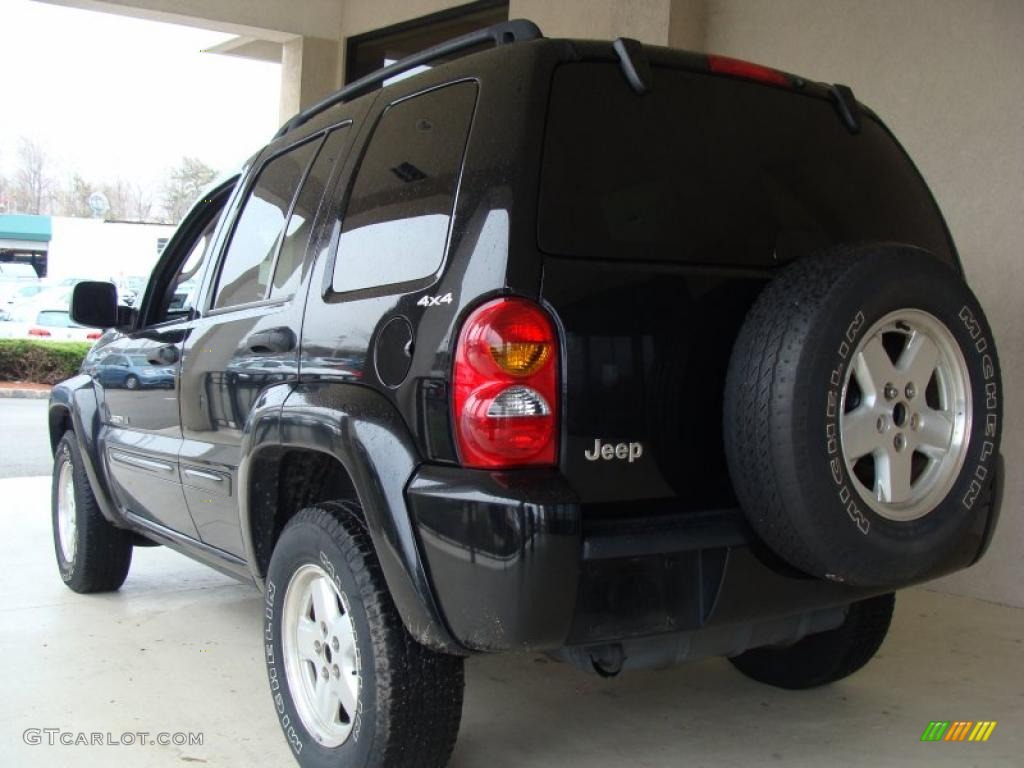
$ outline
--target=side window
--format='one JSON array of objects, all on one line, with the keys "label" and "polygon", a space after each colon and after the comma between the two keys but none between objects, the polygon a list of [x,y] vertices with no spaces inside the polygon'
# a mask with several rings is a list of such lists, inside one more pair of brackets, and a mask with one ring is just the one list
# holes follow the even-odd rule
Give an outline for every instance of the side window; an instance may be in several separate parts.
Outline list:
[{"label": "side window", "polygon": [[285,228],[285,220],[297,188],[319,145],[315,139],[295,147],[274,158],[262,168],[238,217],[220,269],[213,308],[224,308],[261,300],[266,298],[275,254]]},{"label": "side window", "polygon": [[148,312],[145,325],[154,325],[189,316],[196,308],[197,295],[204,272],[204,267],[210,256],[213,237],[221,217],[230,187],[207,202],[208,207],[201,215],[209,218],[170,277],[155,274],[153,289],[158,297]]},{"label": "side window", "polygon": [[188,255],[174,278],[167,308],[167,314],[184,314],[194,310],[200,280],[202,276],[202,270],[208,256],[214,232],[220,219],[222,210],[209,222],[193,245]]},{"label": "side window", "polygon": [[443,260],[458,181],[478,90],[474,83],[459,83],[399,102],[388,108],[380,119],[354,181],[344,221],[332,281],[333,291],[342,292],[415,280],[433,275]]},{"label": "side window", "polygon": [[302,280],[302,266],[307,263],[305,257],[311,234],[313,221],[332,170],[344,151],[349,138],[347,125],[333,130],[325,140],[303,184],[290,214],[274,272],[270,298],[284,297],[293,294]]}]

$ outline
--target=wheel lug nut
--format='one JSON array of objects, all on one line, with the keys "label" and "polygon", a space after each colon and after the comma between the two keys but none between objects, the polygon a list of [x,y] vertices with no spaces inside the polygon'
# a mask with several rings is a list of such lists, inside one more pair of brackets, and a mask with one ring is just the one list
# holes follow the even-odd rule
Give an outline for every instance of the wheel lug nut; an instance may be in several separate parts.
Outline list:
[{"label": "wheel lug nut", "polygon": [[884,395],[887,400],[895,400],[899,393],[896,387],[891,383],[887,383],[884,389]]},{"label": "wheel lug nut", "polygon": [[902,432],[897,434],[894,438],[894,446],[897,451],[901,451],[905,449],[906,443],[906,438]]},{"label": "wheel lug nut", "polygon": [[888,427],[887,419],[885,415],[879,415],[876,423],[877,431],[880,433],[884,433]]},{"label": "wheel lug nut", "polygon": [[326,635],[327,633],[327,627],[325,622],[321,621],[320,623],[320,627],[322,634]]},{"label": "wheel lug nut", "polygon": [[335,679],[339,679],[340,677],[340,671],[339,667],[336,663],[332,668],[332,672]]},{"label": "wheel lug nut", "polygon": [[322,654],[323,650],[323,644],[317,639],[314,643],[314,649],[317,654]]},{"label": "wheel lug nut", "polygon": [[337,636],[333,637],[332,636],[331,645],[335,652],[339,651],[340,645]]},{"label": "wheel lug nut", "polygon": [[327,680],[329,676],[329,671],[328,669],[325,665],[322,669],[322,676],[324,680]]},{"label": "wheel lug nut", "polygon": [[920,417],[918,413],[913,413],[910,420],[910,425],[913,430],[917,430],[920,426]]},{"label": "wheel lug nut", "polygon": [[905,394],[907,399],[913,399],[916,394],[916,388],[912,382],[906,385],[905,390]]}]

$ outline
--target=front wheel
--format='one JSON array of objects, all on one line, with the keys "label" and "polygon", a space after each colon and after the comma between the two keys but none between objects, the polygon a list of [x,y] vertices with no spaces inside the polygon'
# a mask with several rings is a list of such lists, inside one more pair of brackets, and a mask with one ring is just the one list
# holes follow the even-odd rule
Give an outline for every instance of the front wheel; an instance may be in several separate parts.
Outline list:
[{"label": "front wheel", "polygon": [[52,494],[52,525],[56,558],[62,580],[72,590],[81,593],[115,591],[123,584],[130,567],[133,549],[131,533],[114,527],[103,517],[88,481],[74,432],[68,430],[58,444],[54,459]]},{"label": "front wheel", "polygon": [[125,380],[125,387],[130,390],[138,389],[139,385],[139,379],[133,375],[128,375]]},{"label": "front wheel", "polygon": [[463,697],[463,659],[428,650],[408,634],[388,592],[358,505],[348,501],[313,506],[298,513],[286,526],[273,552],[267,578],[264,617],[268,677],[276,712],[287,742],[300,765],[339,768],[439,768],[447,763],[458,733]]},{"label": "front wheel", "polygon": [[756,648],[729,659],[734,666],[747,676],[759,682],[786,689],[804,689],[828,684],[849,676],[865,665],[876,654],[888,632],[894,608],[895,596],[891,593],[850,604],[845,621],[837,628],[809,636],[788,646]]}]

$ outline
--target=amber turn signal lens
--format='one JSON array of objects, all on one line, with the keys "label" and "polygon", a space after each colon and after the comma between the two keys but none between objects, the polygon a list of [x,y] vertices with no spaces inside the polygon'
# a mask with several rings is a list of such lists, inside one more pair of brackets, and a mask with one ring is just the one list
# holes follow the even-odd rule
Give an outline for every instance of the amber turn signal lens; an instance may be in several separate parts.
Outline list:
[{"label": "amber turn signal lens", "polygon": [[540,370],[548,360],[551,354],[551,345],[547,343],[531,342],[507,342],[500,346],[490,346],[491,355],[497,365],[505,372],[517,376],[529,376]]}]

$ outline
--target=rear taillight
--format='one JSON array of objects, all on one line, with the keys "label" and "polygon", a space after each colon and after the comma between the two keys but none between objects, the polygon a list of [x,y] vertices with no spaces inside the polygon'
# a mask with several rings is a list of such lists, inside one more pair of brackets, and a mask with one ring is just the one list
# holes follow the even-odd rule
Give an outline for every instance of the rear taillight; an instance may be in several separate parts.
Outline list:
[{"label": "rear taillight", "polygon": [[500,298],[480,306],[465,321],[456,348],[454,368],[454,425],[459,456],[464,466],[487,468],[503,468],[555,464],[557,456],[558,379],[558,343],[554,325],[546,312],[534,303],[520,298]]},{"label": "rear taillight", "polygon": [[719,74],[728,75],[754,81],[787,87],[791,87],[791,82],[786,74],[781,71],[750,62],[717,55],[708,55],[707,60],[710,71]]},{"label": "rear taillight", "polygon": [[32,337],[50,337],[51,333],[47,330],[42,328],[34,327],[28,330],[28,335]]},{"label": "rear taillight", "polygon": [[94,332],[91,332],[86,335],[87,340],[98,340],[102,337],[102,333],[98,331]]}]

